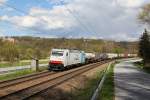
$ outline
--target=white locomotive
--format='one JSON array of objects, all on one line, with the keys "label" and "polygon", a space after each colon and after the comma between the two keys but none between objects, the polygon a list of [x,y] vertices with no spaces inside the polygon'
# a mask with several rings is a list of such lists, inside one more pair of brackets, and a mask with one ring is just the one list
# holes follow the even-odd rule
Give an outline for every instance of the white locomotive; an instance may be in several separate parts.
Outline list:
[{"label": "white locomotive", "polygon": [[49,70],[62,70],[66,68],[67,67],[69,67],[75,65],[84,64],[85,62],[85,55],[84,51],[75,50],[63,49],[52,49],[50,57],[49,68]]}]

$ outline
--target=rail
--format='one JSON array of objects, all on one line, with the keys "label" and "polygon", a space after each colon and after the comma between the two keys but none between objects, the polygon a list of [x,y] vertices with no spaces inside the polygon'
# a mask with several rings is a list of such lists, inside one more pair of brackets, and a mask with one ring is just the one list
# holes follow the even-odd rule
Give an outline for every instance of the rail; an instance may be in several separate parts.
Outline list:
[{"label": "rail", "polygon": [[[103,61],[105,62],[91,64],[83,66],[84,67],[80,67],[76,69],[70,70],[65,72],[61,72],[57,74],[49,76],[40,77],[39,79],[34,79],[34,81],[30,80],[26,82],[20,83],[19,82],[16,88],[16,84],[18,83],[12,85],[11,87],[11,85],[7,87],[7,86],[1,88],[0,93],[5,93],[0,95],[0,98],[5,100],[7,97],[7,99],[10,98],[14,98],[15,96],[15,99],[24,99],[34,96],[34,95],[39,93],[49,88],[55,87],[56,86],[72,78],[81,74],[97,67],[100,65],[110,62],[108,61]],[[33,83],[35,84],[28,84],[30,83],[34,82]],[[14,91],[9,91],[9,90],[13,90]],[[20,86],[25,86],[23,87]]]}]

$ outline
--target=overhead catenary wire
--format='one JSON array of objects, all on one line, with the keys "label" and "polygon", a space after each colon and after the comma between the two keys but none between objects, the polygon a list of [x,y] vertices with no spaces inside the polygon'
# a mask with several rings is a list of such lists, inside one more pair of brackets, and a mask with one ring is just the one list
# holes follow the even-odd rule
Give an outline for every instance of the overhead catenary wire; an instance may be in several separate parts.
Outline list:
[{"label": "overhead catenary wire", "polygon": [[[90,30],[94,32],[96,34],[98,33],[93,29],[93,25],[90,24],[92,23],[86,22],[88,25],[89,27],[90,25]],[[77,16],[81,16],[79,13],[74,10],[73,11]],[[83,19],[85,20],[85,16]]]},{"label": "overhead catenary wire", "polygon": [[89,31],[87,32],[91,33],[90,29],[84,24],[82,22],[74,13],[73,15],[73,12],[66,6],[63,7],[67,7],[66,8],[71,15],[72,13],[72,15],[77,21],[85,30],[85,31]]},{"label": "overhead catenary wire", "polygon": [[[71,14],[74,19],[82,26],[80,27],[83,31],[91,33],[87,27],[85,27],[87,26],[83,24],[81,20],[80,22],[80,20],[77,16],[73,15],[73,12],[63,4],[62,4],[62,0],[59,1],[55,3],[58,5],[61,5],[59,4],[63,5],[69,13],[70,14]],[[44,0],[42,0],[42,1],[43,1]],[[64,14],[65,14],[65,13],[64,12]]]},{"label": "overhead catenary wire", "polygon": [[90,31],[92,30],[79,19],[81,18],[77,18],[80,16],[75,15],[71,9],[67,6],[65,4],[64,5],[62,0],[61,0],[59,2],[55,2],[59,5],[63,5],[66,9],[72,16],[81,26],[82,30],[89,33],[95,33],[94,31]]},{"label": "overhead catenary wire", "polygon": [[[73,12],[70,8],[68,8],[65,4],[64,6],[68,12],[73,16],[74,19],[81,25],[82,28],[84,29],[84,31],[89,32],[89,33],[97,33],[96,32],[92,30],[91,32],[91,29],[80,20],[79,16],[75,15]],[[0,4],[1,4],[8,7],[11,8],[21,13],[33,17],[37,18],[37,16],[34,16],[34,15],[28,15],[28,13],[13,6],[10,5],[2,2],[0,2]],[[49,22],[43,19],[39,18],[42,21],[46,23],[48,23]],[[35,30],[32,29],[32,28],[29,28],[31,30],[35,31]],[[22,27],[28,29],[28,27]],[[12,24],[11,22],[8,22]],[[60,4],[61,2],[59,2]],[[15,24],[14,22],[13,24]],[[19,26],[19,25],[16,25]],[[20,26],[21,27],[21,26]],[[37,30],[36,31],[37,31]]]},{"label": "overhead catenary wire", "polygon": [[[81,17],[77,15],[74,13],[75,11],[70,9],[69,7],[64,4],[65,5],[63,5],[66,9],[74,18],[79,24],[81,24],[82,27],[90,33],[96,33],[93,29],[89,28],[86,24],[82,23],[84,22],[80,20],[81,18]],[[61,4],[62,4],[62,1],[58,2]],[[79,17],[80,17],[80,18],[79,19]],[[82,19],[82,20],[83,20],[84,19]]]},{"label": "overhead catenary wire", "polygon": [[40,34],[40,32],[36,30],[35,30],[32,28],[27,27],[18,25],[18,24],[8,21],[4,20],[2,21],[5,22],[17,27],[27,30],[29,30]]},{"label": "overhead catenary wire", "polygon": [[[23,26],[21,26],[16,23],[11,22],[9,21],[3,20],[3,22],[9,23],[13,25],[14,26],[20,27],[20,28],[28,30],[33,31],[40,34],[43,34],[43,32],[38,32],[40,31],[29,27]],[[36,17],[38,16],[30,15],[26,12],[15,7],[5,3],[1,2],[0,3],[0,4],[9,8],[11,8],[18,12],[22,13],[22,14],[30,16],[36,18],[38,18]],[[37,19],[39,19],[44,22],[47,23],[49,22],[43,19],[39,18]]]},{"label": "overhead catenary wire", "polygon": [[4,20],[3,22],[5,22],[17,27],[23,29],[34,32],[34,33],[32,33],[30,34],[35,35],[35,32],[37,34],[43,34],[43,32],[35,29],[23,26],[21,26],[15,23],[8,21]]},{"label": "overhead catenary wire", "polygon": [[[38,17],[34,15],[32,15],[30,13],[30,16],[28,12],[21,10],[15,7],[5,3],[1,2],[0,3],[1,4],[7,7],[14,9],[14,10],[23,14],[26,15],[36,18]],[[38,19],[46,23],[49,22],[41,18]]]},{"label": "overhead catenary wire", "polygon": [[[1,2],[0,3],[1,4],[7,7],[14,9],[14,10],[23,14],[26,15],[37,18],[38,17],[36,16],[27,14],[29,13],[27,12],[26,12],[15,7],[5,3]],[[4,21],[3,19],[3,21],[11,24],[15,26],[20,27],[24,29],[27,29],[38,33],[42,33],[40,32],[39,31],[32,28],[27,27],[23,26],[23,27],[18,25],[18,24],[8,21]],[[47,23],[49,22],[43,19],[39,18],[37,19],[41,19],[39,20],[42,21],[46,23]],[[52,21],[53,21],[53,20],[52,19]],[[54,21],[54,23],[55,23],[55,22]]]}]

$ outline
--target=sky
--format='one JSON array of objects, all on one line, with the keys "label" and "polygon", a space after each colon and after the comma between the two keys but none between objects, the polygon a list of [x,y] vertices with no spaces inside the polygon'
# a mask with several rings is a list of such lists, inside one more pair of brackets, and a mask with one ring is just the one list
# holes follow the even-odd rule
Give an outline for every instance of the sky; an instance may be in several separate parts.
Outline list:
[{"label": "sky", "polygon": [[150,0],[0,0],[0,37],[5,36],[31,36],[51,38],[63,38],[61,37],[70,38],[81,38],[102,39],[120,41],[134,41],[138,40],[145,27],[141,24],[139,22],[137,18],[138,13],[140,12],[141,8],[144,4],[150,3]]}]

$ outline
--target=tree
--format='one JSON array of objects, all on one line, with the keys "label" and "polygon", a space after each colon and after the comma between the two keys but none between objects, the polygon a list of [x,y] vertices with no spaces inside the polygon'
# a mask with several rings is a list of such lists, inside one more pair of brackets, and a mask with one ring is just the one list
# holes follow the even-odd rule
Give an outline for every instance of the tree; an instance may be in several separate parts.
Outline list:
[{"label": "tree", "polygon": [[2,49],[1,49],[3,45],[2,39],[0,39],[0,60],[1,62],[3,58],[2,53]]},{"label": "tree", "polygon": [[27,50],[26,48],[26,54],[24,55],[26,59],[31,59],[32,58],[34,54],[34,50],[32,48],[28,48]]},{"label": "tree", "polygon": [[115,47],[113,50],[113,52],[117,54],[118,57],[120,57],[120,54],[123,53],[123,49],[119,47]]},{"label": "tree", "polygon": [[33,56],[33,58],[40,59],[42,58],[42,54],[40,50],[36,48],[34,51]]},{"label": "tree", "polygon": [[148,24],[146,25],[150,26],[150,4],[145,4],[147,5],[143,6],[141,11],[138,16],[139,21],[143,23],[144,24]]},{"label": "tree", "polygon": [[149,66],[150,67],[149,63],[150,65],[150,37],[147,30],[145,28],[145,32],[143,34],[140,39],[139,46],[139,54],[143,59],[144,63],[146,67]]},{"label": "tree", "polygon": [[1,49],[1,55],[3,56],[4,60],[9,61],[10,63],[14,63],[13,62],[18,60],[19,58],[19,52],[17,46],[15,44],[8,42],[6,42]]}]

